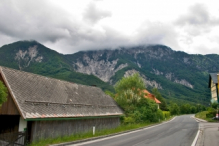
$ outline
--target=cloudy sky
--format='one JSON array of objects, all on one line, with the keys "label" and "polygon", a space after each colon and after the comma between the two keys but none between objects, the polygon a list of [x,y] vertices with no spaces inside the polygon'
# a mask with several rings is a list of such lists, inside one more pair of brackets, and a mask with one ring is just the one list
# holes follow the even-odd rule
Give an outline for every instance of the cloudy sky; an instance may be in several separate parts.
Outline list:
[{"label": "cloudy sky", "polygon": [[114,48],[121,46],[126,46],[154,44],[161,44],[169,46],[174,50],[184,51],[191,54],[209,54],[214,53],[219,54],[219,2],[215,0],[206,1],[208,0],[36,0],[0,0],[0,46],[21,40],[35,40],[54,50],[64,54],[74,53],[83,50]]}]

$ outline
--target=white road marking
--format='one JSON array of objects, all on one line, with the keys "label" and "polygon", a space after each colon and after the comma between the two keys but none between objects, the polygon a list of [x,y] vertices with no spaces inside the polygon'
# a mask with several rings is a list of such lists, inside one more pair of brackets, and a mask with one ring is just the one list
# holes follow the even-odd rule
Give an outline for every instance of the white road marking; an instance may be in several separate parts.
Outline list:
[{"label": "white road marking", "polygon": [[199,129],[194,140],[191,146],[195,146],[200,132],[200,131]]}]

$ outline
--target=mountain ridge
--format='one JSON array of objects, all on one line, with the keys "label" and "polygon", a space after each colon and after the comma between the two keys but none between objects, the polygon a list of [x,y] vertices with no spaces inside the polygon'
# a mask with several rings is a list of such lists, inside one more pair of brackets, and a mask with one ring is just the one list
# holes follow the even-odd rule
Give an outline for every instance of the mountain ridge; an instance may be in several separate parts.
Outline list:
[{"label": "mountain ridge", "polygon": [[215,72],[219,70],[218,60],[219,56],[215,54],[201,55],[191,55],[181,51],[173,51],[170,47],[162,45],[153,45],[130,47],[122,47],[112,50],[113,49],[98,50],[82,51],[72,54],[62,54],[50,49],[35,41],[21,41],[5,45],[0,48],[0,56],[4,56],[0,60],[0,65],[48,76],[57,78],[82,84],[91,85],[95,84],[104,90],[108,90],[113,91],[113,85],[121,78],[138,72],[144,79],[148,89],[150,90],[155,87],[158,88],[165,98],[172,101],[181,101],[205,104],[209,104],[210,93],[207,88],[208,76],[208,72]]}]

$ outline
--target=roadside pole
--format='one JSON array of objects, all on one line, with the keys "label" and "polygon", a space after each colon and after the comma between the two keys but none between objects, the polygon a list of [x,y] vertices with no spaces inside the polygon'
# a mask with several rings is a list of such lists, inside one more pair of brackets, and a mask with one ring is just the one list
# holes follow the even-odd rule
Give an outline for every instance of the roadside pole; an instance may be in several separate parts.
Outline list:
[{"label": "roadside pole", "polygon": [[95,135],[95,126],[93,126],[93,135]]}]

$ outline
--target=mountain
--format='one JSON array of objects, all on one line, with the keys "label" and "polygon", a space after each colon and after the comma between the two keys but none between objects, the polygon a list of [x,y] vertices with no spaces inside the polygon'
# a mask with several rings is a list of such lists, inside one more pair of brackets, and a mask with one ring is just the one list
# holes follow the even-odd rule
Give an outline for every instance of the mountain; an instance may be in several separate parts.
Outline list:
[{"label": "mountain", "polygon": [[124,76],[127,76],[133,73],[138,72],[144,78],[147,88],[151,89],[154,87],[158,88],[162,94],[166,99],[170,99],[176,102],[189,102],[205,104],[209,103],[210,93],[208,87],[208,72],[216,72],[219,68],[217,61],[214,61],[219,59],[219,55],[191,55],[184,52],[174,51],[170,48],[166,46],[160,45],[151,45],[149,46],[141,46],[126,48],[119,48],[115,50],[110,50],[88,51],[80,52],[70,55],[66,55],[68,60],[71,62],[75,71],[88,74],[92,74],[96,76],[102,80],[109,83],[113,85],[120,79]]},{"label": "mountain", "polygon": [[66,58],[66,56],[50,49],[35,41],[20,41],[11,44],[5,45],[0,48],[0,65],[29,72],[35,73],[38,74],[45,76],[56,78],[73,82],[86,85],[95,85],[103,89],[104,90],[108,90],[112,91],[114,90],[112,86],[99,79],[99,78],[93,75],[89,75],[81,73],[75,72],[71,64]]},{"label": "mountain", "polygon": [[0,65],[35,73],[87,85],[95,85],[102,88],[104,90],[108,90],[113,91],[113,85],[124,76],[128,76],[137,72],[141,75],[144,80],[148,90],[156,87],[168,101],[173,101],[179,103],[185,102],[207,104],[210,102],[210,92],[208,88],[208,72],[217,72],[219,69],[219,56],[214,54],[208,55],[193,55],[178,51],[174,51],[169,47],[162,45],[154,45],[130,47],[123,47],[113,50],[108,49],[104,50],[86,51],[66,55],[60,54],[46,47],[35,41],[20,41],[12,44],[5,45],[0,48]]}]

